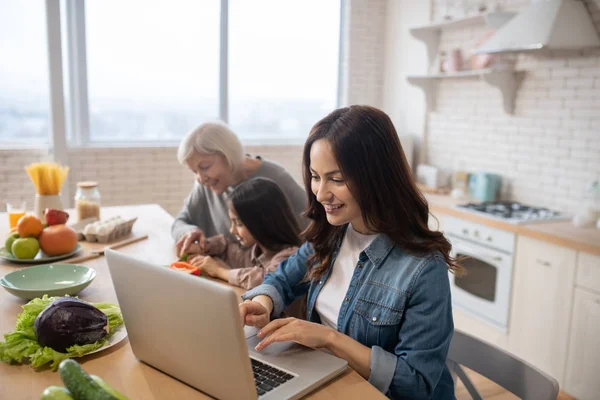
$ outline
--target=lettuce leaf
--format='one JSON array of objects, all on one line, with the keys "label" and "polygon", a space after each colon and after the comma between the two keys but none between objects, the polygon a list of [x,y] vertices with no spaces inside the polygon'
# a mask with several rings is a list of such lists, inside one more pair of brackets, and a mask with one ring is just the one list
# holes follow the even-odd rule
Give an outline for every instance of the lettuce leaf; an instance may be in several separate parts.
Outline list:
[{"label": "lettuce leaf", "polygon": [[5,342],[0,342],[0,361],[10,364],[21,363],[29,360],[32,367],[38,369],[48,364],[54,372],[62,360],[72,357],[78,357],[89,353],[103,346],[108,342],[107,338],[114,333],[116,329],[124,323],[120,309],[117,305],[106,303],[90,303],[107,316],[109,327],[109,335],[101,340],[91,344],[83,345],[75,345],[68,348],[66,353],[60,353],[49,347],[43,347],[37,342],[34,331],[34,323],[36,318],[50,303],[58,298],[45,295],[41,298],[33,299],[22,307],[24,311],[17,316],[16,326],[14,331],[4,335]]}]

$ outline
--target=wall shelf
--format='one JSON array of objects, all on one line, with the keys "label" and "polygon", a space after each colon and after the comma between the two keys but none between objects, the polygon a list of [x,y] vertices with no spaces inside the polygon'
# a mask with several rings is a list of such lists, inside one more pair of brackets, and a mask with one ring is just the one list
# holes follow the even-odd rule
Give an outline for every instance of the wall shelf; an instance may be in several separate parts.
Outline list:
[{"label": "wall shelf", "polygon": [[494,11],[464,18],[423,25],[410,28],[410,32],[413,37],[424,42],[427,46],[428,60],[428,65],[432,64],[436,56],[438,50],[441,30],[448,29],[462,28],[474,25],[485,23],[493,29],[497,29],[514,17],[516,13],[512,12]]},{"label": "wall shelf", "polygon": [[503,100],[503,106],[506,113],[510,114],[514,114],[514,103],[519,79],[522,73],[518,71],[510,70],[496,70],[492,68],[486,69],[461,71],[450,73],[439,73],[423,75],[410,75],[406,77],[410,84],[420,87],[424,91],[428,110],[435,110],[435,86],[440,79],[448,79],[477,78],[498,89],[501,93]]}]

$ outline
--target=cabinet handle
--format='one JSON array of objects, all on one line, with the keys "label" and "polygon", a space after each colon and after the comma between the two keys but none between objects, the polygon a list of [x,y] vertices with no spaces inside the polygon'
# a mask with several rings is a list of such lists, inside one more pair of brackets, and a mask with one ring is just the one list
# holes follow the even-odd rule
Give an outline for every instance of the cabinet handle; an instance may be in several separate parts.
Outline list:
[{"label": "cabinet handle", "polygon": [[496,261],[501,262],[502,261],[502,257],[498,256],[496,256],[492,258],[495,262]]},{"label": "cabinet handle", "polygon": [[488,236],[486,240],[489,242],[492,242],[493,240],[494,239],[490,236]]},{"label": "cabinet handle", "polygon": [[469,233],[467,229],[463,229],[462,232],[465,236],[466,235]]},{"label": "cabinet handle", "polygon": [[479,230],[478,232],[477,229],[474,233],[474,235],[477,239],[480,235]]},{"label": "cabinet handle", "polygon": [[537,259],[536,262],[541,265],[546,267],[550,267],[551,265],[551,263],[550,262],[539,259]]}]

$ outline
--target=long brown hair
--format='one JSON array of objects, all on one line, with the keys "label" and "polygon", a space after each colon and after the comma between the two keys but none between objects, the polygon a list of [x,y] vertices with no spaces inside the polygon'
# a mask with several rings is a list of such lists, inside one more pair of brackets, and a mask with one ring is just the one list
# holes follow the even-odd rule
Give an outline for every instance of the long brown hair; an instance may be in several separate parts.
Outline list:
[{"label": "long brown hair", "polygon": [[383,111],[369,106],[354,105],[335,110],[314,125],[304,146],[303,153],[303,177],[308,199],[308,207],[305,214],[311,221],[303,235],[304,239],[312,243],[315,253],[308,260],[307,280],[318,280],[330,266],[332,254],[337,243],[343,236],[345,226],[334,226],[328,223],[323,206],[318,202],[311,188],[310,153],[313,143],[322,139],[327,140],[350,191],[360,207],[363,219],[370,230],[387,235],[391,240],[410,254],[422,255],[439,250],[453,274],[462,271],[462,267],[450,255],[451,245],[441,232],[430,230],[428,226],[429,209],[427,201],[417,188],[392,121]]}]

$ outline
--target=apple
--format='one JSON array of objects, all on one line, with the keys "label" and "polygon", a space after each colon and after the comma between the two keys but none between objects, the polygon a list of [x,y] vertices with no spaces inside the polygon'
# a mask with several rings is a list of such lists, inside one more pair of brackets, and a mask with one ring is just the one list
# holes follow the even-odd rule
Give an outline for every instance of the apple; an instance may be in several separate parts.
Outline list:
[{"label": "apple", "polygon": [[46,222],[49,226],[55,225],[66,224],[66,223],[70,215],[66,212],[58,209],[46,208],[44,211],[44,215]]}]

